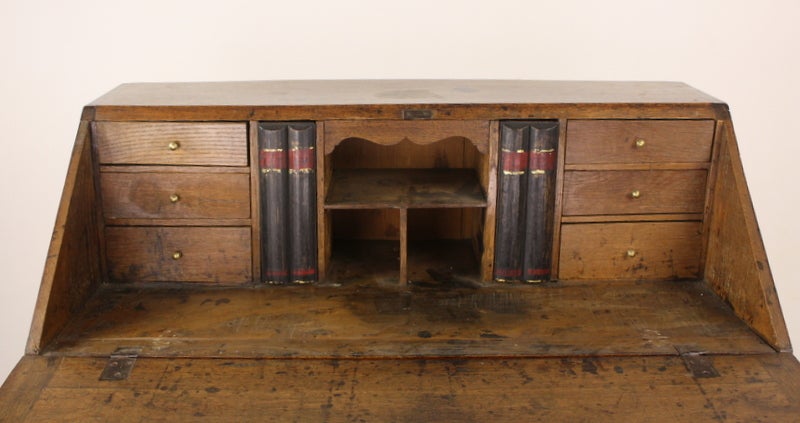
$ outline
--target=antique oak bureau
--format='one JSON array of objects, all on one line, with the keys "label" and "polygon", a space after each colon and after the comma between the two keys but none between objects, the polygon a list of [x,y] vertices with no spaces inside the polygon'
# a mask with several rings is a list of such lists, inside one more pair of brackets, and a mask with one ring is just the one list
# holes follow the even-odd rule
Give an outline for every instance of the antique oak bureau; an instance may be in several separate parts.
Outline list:
[{"label": "antique oak bureau", "polygon": [[25,355],[0,390],[0,421],[115,421],[800,421],[800,367],[794,357],[746,185],[727,105],[680,82],[560,82],[465,80],[366,80],[124,84],[84,108],[56,221]]}]

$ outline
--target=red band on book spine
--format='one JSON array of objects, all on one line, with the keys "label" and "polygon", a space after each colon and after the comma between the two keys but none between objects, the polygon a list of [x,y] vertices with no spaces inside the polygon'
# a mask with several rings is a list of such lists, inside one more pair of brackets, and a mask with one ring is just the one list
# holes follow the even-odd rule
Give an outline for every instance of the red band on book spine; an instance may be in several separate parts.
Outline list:
[{"label": "red band on book spine", "polygon": [[502,170],[505,172],[525,172],[527,169],[529,158],[528,152],[510,151],[502,151]]},{"label": "red band on book spine", "polygon": [[314,268],[308,268],[306,269],[293,269],[292,271],[292,275],[295,276],[312,276],[316,275],[318,269]]},{"label": "red band on book spine", "polygon": [[553,151],[541,152],[543,151],[534,151],[530,153],[529,166],[530,170],[551,170],[555,168],[555,155]]},{"label": "red band on book spine", "polygon": [[529,276],[542,276],[549,275],[550,273],[550,269],[548,268],[539,268],[537,269],[526,269],[526,275]]},{"label": "red band on book spine", "polygon": [[499,277],[511,278],[514,277],[519,277],[523,274],[522,273],[521,269],[495,269],[495,275]]},{"label": "red band on book spine", "polygon": [[262,169],[287,169],[287,156],[283,150],[262,150],[260,153],[260,165]]},{"label": "red band on book spine", "polygon": [[312,148],[298,148],[289,150],[289,162],[290,170],[313,170],[315,167],[315,150]]}]

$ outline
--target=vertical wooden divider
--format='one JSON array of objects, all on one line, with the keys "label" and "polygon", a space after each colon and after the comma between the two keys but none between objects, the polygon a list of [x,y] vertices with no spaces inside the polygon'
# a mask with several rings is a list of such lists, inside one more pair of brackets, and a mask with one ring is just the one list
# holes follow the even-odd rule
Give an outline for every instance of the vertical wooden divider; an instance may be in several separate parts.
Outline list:
[{"label": "vertical wooden divider", "polygon": [[316,186],[317,202],[317,225],[318,267],[318,277],[320,281],[324,281],[327,276],[328,263],[330,258],[331,236],[330,228],[331,224],[328,214],[324,208],[326,195],[330,179],[329,176],[328,163],[326,163],[324,129],[325,122],[320,121],[316,123],[316,173],[317,181]]},{"label": "vertical wooden divider", "polygon": [[[497,170],[499,138],[499,121],[491,121],[489,129],[488,145],[486,154],[487,158],[484,162],[484,166],[480,170],[486,178],[484,188],[486,192],[487,202],[485,214],[483,234],[483,254],[480,267],[482,281],[492,281],[493,274],[496,221],[497,181]],[[480,177],[482,182],[484,177]]]},{"label": "vertical wooden divider", "polygon": [[251,177],[250,186],[251,210],[250,216],[251,220],[252,260],[253,283],[257,283],[261,281],[261,220],[260,215],[261,211],[260,188],[260,163],[259,159],[260,155],[258,135],[258,121],[249,121],[249,148],[250,156],[249,160]]},{"label": "vertical wooden divider", "polygon": [[400,256],[400,261],[399,284],[402,286],[407,286],[408,282],[408,241],[407,218],[407,208],[401,207],[399,210],[399,220]]},{"label": "vertical wooden divider", "polygon": [[566,147],[567,119],[561,118],[559,121],[559,136],[556,154],[557,154],[556,177],[553,225],[553,240],[551,262],[551,278],[556,281],[559,277],[558,272],[560,252],[561,218],[563,203],[563,192],[564,170]]}]

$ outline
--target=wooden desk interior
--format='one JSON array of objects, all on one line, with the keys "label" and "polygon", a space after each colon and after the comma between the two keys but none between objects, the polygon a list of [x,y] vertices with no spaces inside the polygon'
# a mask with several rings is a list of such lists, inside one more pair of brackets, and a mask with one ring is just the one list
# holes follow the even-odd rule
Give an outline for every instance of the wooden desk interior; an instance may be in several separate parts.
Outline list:
[{"label": "wooden desk interior", "polygon": [[84,108],[24,358],[0,390],[0,421],[210,420],[215,421],[466,421],[796,421],[800,411],[800,365],[794,357],[747,189],[727,105],[681,83],[489,81],[284,81],[266,82],[123,85]]}]

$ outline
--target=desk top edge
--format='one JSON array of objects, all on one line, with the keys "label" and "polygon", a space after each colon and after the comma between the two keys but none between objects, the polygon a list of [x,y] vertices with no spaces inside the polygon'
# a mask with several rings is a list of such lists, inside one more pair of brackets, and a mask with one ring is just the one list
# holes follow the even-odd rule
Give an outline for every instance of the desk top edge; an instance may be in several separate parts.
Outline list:
[{"label": "desk top edge", "polygon": [[90,107],[132,107],[275,106],[295,107],[332,105],[353,106],[412,104],[438,105],[473,104],[552,104],[556,105],[579,104],[666,104],[699,105],[724,104],[720,101],[682,82],[565,81],[500,80],[294,80],[272,81],[129,83],[121,85],[89,104]]}]

